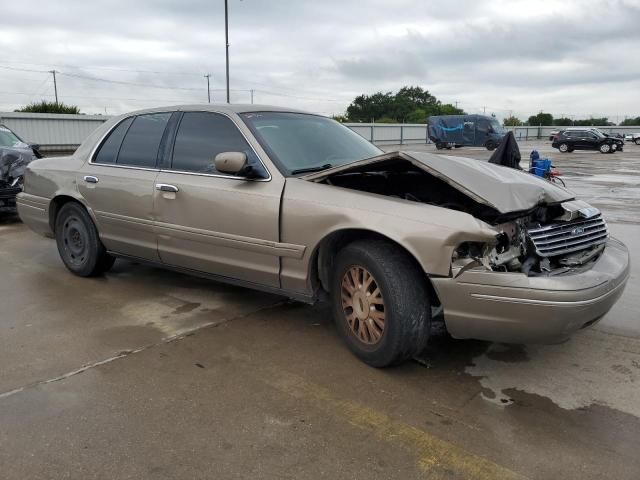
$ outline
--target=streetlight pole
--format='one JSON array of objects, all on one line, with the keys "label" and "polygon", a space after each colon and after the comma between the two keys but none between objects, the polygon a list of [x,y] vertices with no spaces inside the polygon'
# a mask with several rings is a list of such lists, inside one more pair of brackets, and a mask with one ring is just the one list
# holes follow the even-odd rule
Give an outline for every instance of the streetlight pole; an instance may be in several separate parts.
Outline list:
[{"label": "streetlight pole", "polygon": [[227,103],[230,103],[229,76],[229,47],[228,24],[228,0],[225,0],[225,31],[226,53],[226,97]]},{"label": "streetlight pole", "polygon": [[207,80],[207,87],[208,99],[208,103],[211,103],[210,84],[210,74],[205,74],[204,76]]}]

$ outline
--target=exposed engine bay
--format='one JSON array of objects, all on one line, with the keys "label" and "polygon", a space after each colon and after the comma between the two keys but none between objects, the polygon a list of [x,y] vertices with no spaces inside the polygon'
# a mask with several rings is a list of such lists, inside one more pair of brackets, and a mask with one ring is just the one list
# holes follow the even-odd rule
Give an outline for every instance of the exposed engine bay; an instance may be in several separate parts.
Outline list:
[{"label": "exposed engine bay", "polygon": [[530,276],[557,275],[580,267],[595,260],[603,250],[608,237],[607,227],[599,211],[582,201],[572,200],[550,204],[540,204],[528,210],[504,213],[473,199],[444,178],[440,178],[411,163],[400,158],[391,159],[328,175],[321,183],[427,204],[467,213],[491,225],[500,232],[494,244],[471,242],[462,243],[453,253],[452,263],[460,272],[472,267],[482,266],[490,271],[521,272]]}]

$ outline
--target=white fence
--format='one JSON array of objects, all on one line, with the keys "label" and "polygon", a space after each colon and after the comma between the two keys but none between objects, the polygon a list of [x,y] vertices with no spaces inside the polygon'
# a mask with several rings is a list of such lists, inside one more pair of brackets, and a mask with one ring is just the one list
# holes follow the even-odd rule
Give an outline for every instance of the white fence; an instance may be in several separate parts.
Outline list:
[{"label": "white fence", "polygon": [[429,143],[427,132],[427,126],[424,124],[396,124],[374,123],[346,123],[344,124],[371,142],[378,144],[404,144]]},{"label": "white fence", "polygon": [[[89,134],[103,122],[109,119],[109,116],[93,115],[43,114],[10,112],[11,113],[0,113],[0,124],[4,124],[18,134],[24,141],[41,145],[43,152],[74,151]],[[429,143],[426,124],[349,123],[344,124],[365,138],[377,144],[422,144]],[[509,127],[514,133],[517,140],[549,138],[551,131],[556,131],[563,127],[539,126]],[[640,132],[640,127],[603,126],[598,128],[607,133],[633,133]]]},{"label": "white fence", "polygon": [[6,113],[1,112],[0,117],[0,122],[12,130],[26,142],[39,144],[43,151],[73,151],[101,124],[111,117],[99,115],[51,114],[13,112]]}]

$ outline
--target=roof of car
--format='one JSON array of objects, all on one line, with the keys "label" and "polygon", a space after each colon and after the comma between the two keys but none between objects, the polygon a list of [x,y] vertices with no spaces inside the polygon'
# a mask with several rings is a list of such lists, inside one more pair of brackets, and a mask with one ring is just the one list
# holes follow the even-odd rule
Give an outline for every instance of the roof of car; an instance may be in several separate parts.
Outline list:
[{"label": "roof of car", "polygon": [[159,112],[174,111],[184,111],[193,110],[229,113],[271,112],[311,113],[295,109],[269,105],[247,104],[225,104],[227,103],[218,104],[214,103],[210,104],[191,104],[166,106],[151,108],[129,112],[125,115]]}]

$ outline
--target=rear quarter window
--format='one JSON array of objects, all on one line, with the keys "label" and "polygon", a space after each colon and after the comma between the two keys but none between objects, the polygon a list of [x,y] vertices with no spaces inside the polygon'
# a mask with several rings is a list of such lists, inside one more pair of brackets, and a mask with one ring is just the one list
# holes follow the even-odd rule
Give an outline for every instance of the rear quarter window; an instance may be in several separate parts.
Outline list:
[{"label": "rear quarter window", "polygon": [[109,134],[100,147],[93,160],[95,163],[108,164],[112,164],[116,163],[116,159],[123,139],[127,131],[134,119],[134,117],[129,117],[116,126]]}]

